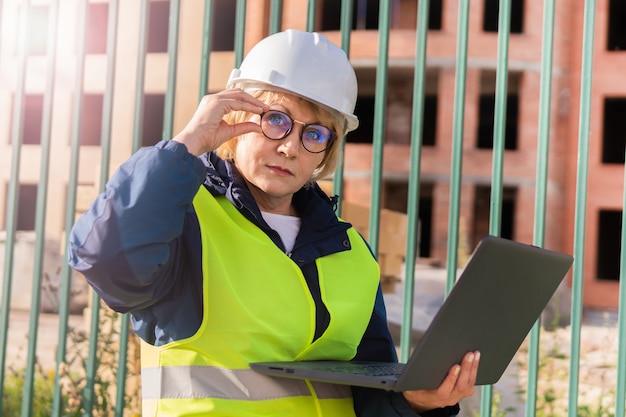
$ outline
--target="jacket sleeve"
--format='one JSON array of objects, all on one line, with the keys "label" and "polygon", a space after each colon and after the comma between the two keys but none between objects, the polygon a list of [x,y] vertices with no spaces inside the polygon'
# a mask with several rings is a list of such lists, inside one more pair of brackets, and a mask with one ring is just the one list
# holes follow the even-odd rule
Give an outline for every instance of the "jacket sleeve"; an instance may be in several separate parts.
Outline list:
[{"label": "jacket sleeve", "polygon": [[87,211],[75,223],[68,238],[69,251],[68,262],[71,267],[83,274],[94,289],[112,309],[122,312],[127,312],[148,307],[163,298],[173,286],[172,273],[183,262],[178,255],[185,215],[191,209],[193,199],[206,174],[206,167],[199,159],[188,153],[185,146],[173,141],[163,141],[152,147],[141,149],[119,167],[107,184],[105,191],[98,196]]},{"label": "jacket sleeve", "polygon": [[[381,288],[379,287],[371,319],[355,356],[354,360],[369,361],[380,361],[397,362],[397,356],[394,343],[388,330],[386,312]],[[402,393],[362,387],[352,387],[355,411],[358,417],[413,417],[418,416],[404,399]],[[458,403],[456,406],[435,409],[418,415],[424,417],[450,417],[458,415],[459,409]]]}]

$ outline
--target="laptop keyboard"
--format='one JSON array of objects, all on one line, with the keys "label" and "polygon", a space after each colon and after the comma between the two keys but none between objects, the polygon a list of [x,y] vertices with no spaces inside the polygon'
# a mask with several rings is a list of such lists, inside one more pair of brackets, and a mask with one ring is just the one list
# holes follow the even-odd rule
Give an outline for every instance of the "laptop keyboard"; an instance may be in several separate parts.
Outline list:
[{"label": "laptop keyboard", "polygon": [[359,375],[381,376],[384,375],[400,375],[403,371],[405,364],[396,363],[382,364],[370,364],[358,363],[354,364],[349,363],[345,364],[329,364],[323,368],[328,371],[347,373]]}]

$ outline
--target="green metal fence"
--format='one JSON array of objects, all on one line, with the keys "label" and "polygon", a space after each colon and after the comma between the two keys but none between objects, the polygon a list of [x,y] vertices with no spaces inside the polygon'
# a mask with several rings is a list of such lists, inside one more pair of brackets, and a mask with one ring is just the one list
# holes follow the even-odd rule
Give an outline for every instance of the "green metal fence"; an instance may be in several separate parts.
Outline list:
[{"label": "green metal fence", "polygon": [[[85,58],[89,1],[49,0],[46,41],[44,96],[38,152],[39,170],[34,224],[35,238],[32,277],[16,276],[15,251],[19,212],[19,187],[24,168],[22,164],[32,146],[23,143],[24,105],[29,89],[28,39],[34,23],[29,0],[0,1],[0,25],[5,27],[0,39],[0,66],[14,69],[14,77],[0,85],[2,97],[12,97],[10,128],[0,130],[0,139],[9,145],[11,155],[6,184],[4,226],[6,230],[0,325],[0,414],[7,415],[16,372],[7,362],[9,347],[16,342],[10,338],[12,290],[16,280],[33,279],[27,345],[22,374],[20,415],[33,416],[39,389],[38,348],[45,242],[51,232],[46,228],[47,208],[58,196],[49,194],[51,148],[58,78],[58,39],[60,16],[69,9],[78,12],[72,100],[70,116],[64,231],[58,230],[58,241],[69,232],[76,215],[81,179],[81,129],[84,105],[84,79],[89,76]],[[573,240],[565,245],[576,256],[571,278],[571,343],[568,349],[568,416],[580,416],[579,393],[583,313],[584,262],[587,244],[586,237],[590,141],[595,27],[597,6],[595,0],[585,0],[583,10],[582,47],[575,71],[580,71],[580,107],[578,111],[578,140],[575,165],[575,216]],[[471,10],[480,2],[457,0],[456,5],[456,45],[452,137],[443,139],[451,142],[450,186],[446,264],[446,292],[454,285],[459,257],[461,188],[463,173],[467,76]],[[424,106],[430,0],[417,2],[417,25],[413,30],[415,41],[407,211],[408,231],[404,269],[404,277],[417,276],[419,200],[422,177]],[[549,148],[555,139],[551,133],[551,119],[555,15],[556,0],[543,1],[542,38],[536,162],[533,244],[544,247],[548,193]],[[369,242],[376,252],[379,247],[384,166],[389,40],[393,33],[392,16],[401,1],[381,0],[378,5],[378,41],[373,122]],[[504,163],[511,10],[512,0],[499,0],[496,75],[489,227],[489,234],[500,235]],[[120,0],[109,0],[105,51],[102,55],[106,64],[99,152],[101,156],[98,189],[102,191],[112,165],[112,131],[118,63]],[[83,378],[80,384],[81,415],[101,415],[105,408],[97,383],[103,371],[103,333],[99,298],[93,295]],[[72,293],[72,272],[64,263],[60,272],[58,319],[58,340],[52,386],[52,415],[66,415],[69,398],[63,384],[71,341],[70,308]],[[131,153],[142,145],[150,11],[155,2],[142,0],[136,20],[137,53],[132,132],[127,139]],[[178,64],[181,31],[185,26],[180,0],[170,0],[167,51],[167,87],[165,96],[162,138],[172,138],[181,68]],[[120,316],[114,332],[121,343],[113,352],[117,357],[109,409],[119,416],[129,414],[128,376],[129,339],[133,343],[127,316]],[[625,416],[626,380],[626,332],[623,308],[626,303],[626,289],[619,285],[619,305],[617,309],[618,356],[611,366],[617,370],[609,405],[590,415]],[[522,386],[525,416],[550,415],[543,407],[539,373],[541,365],[540,337],[544,330],[538,320],[529,335],[526,386]],[[200,80],[196,98],[208,93],[212,64],[210,51],[214,35],[215,1],[197,2],[203,21],[199,66]],[[414,279],[403,280],[404,308],[399,346],[402,360],[410,354],[413,323]],[[258,4],[237,0],[233,35],[235,65],[244,57],[248,9]],[[367,1],[340,1],[340,46],[350,52],[352,36],[360,32],[352,27],[352,17]],[[267,33],[283,30],[284,2],[274,0],[265,2]],[[492,386],[480,388],[480,416],[503,415],[499,405]],[[321,1],[310,0],[299,7],[305,14],[305,30],[319,30]],[[335,193],[343,195],[344,165],[340,164],[334,179]],[[15,53],[6,52],[7,45],[15,41]],[[622,266],[626,261],[623,249],[619,261]],[[626,247],[622,229],[621,248]],[[620,283],[624,273],[620,267]]]}]

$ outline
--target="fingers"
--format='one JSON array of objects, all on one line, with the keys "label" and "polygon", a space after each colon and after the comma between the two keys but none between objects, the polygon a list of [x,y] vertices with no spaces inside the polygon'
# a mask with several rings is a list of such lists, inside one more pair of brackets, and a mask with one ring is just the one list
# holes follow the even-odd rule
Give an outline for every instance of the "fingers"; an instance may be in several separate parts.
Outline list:
[{"label": "fingers", "polygon": [[240,89],[231,89],[204,96],[201,100],[192,117],[183,130],[179,133],[173,139],[186,145],[190,153],[197,155],[214,150],[226,141],[233,137],[246,133],[260,130],[258,124],[246,122],[231,125],[224,121],[224,116],[234,111],[239,111],[259,114],[269,109],[268,105]]},{"label": "fingers", "polygon": [[474,392],[478,368],[480,360],[480,352],[475,351],[466,353],[460,363],[451,367],[446,377],[440,386],[435,390],[427,390],[407,391],[403,393],[404,397],[414,410],[423,411],[455,404],[464,398],[471,396]]},{"label": "fingers", "polygon": [[476,351],[474,352],[468,352],[463,359],[458,373],[458,377],[455,384],[455,388],[461,392],[472,391],[476,383],[476,379],[480,360],[480,352]]},{"label": "fingers", "polygon": [[438,389],[439,394],[445,397],[456,397],[461,398],[467,396],[472,395],[476,381],[477,374],[480,358],[480,353],[477,351],[465,354],[460,364],[456,364],[452,366],[442,384]]},{"label": "fingers", "polygon": [[222,113],[222,116],[232,111],[242,111],[260,114],[268,109],[267,105],[241,89],[229,89],[213,94],[205,95],[201,100],[198,107],[203,110],[207,106],[216,111],[216,113]]}]

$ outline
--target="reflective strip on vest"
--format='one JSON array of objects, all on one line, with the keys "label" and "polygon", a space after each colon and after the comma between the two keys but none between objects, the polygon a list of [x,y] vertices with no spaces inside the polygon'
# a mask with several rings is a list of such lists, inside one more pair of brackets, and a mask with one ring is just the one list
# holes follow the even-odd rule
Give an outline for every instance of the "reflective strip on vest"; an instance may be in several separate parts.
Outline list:
[{"label": "reflective strip on vest", "polygon": [[[255,401],[303,396],[311,396],[311,392],[305,381],[293,379],[268,377],[249,369],[233,370],[223,368],[206,366],[165,366],[167,367],[142,368],[142,394],[144,399],[191,399],[214,398]],[[350,386],[323,383],[311,381],[312,386],[318,399],[334,399],[351,398],[352,394]]]}]

